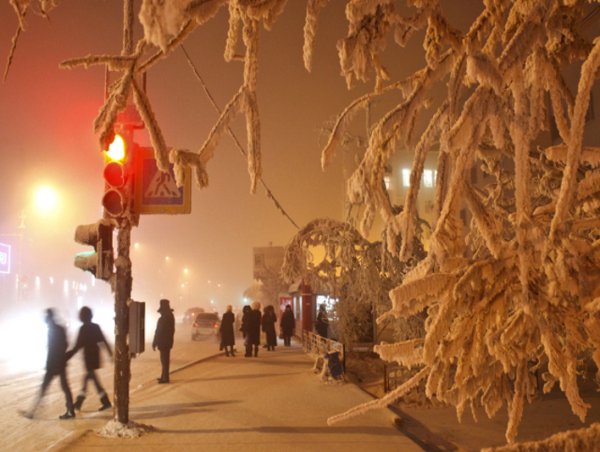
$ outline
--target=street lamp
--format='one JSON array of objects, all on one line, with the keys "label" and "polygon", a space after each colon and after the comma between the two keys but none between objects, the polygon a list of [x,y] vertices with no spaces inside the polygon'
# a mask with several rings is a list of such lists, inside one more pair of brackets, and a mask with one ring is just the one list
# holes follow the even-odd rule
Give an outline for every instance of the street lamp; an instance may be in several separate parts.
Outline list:
[{"label": "street lamp", "polygon": [[34,194],[34,205],[37,212],[43,215],[47,215],[55,212],[59,204],[59,197],[57,191],[52,187],[47,185],[43,185],[36,188]]}]

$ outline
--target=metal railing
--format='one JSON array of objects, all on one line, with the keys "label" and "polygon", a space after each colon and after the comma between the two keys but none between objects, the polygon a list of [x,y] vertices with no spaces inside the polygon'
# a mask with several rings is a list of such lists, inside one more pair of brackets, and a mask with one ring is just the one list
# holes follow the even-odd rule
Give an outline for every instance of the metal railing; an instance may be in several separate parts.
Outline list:
[{"label": "metal railing", "polygon": [[325,353],[338,352],[339,356],[344,372],[346,368],[345,358],[346,356],[344,344],[334,340],[323,337],[310,331],[303,330],[302,335],[302,343],[305,353],[317,356],[323,356]]}]

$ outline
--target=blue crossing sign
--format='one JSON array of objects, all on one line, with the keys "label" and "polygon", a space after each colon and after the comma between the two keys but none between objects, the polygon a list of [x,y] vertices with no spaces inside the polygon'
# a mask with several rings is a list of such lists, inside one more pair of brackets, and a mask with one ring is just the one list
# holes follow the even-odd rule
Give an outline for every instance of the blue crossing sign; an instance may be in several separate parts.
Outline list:
[{"label": "blue crossing sign", "polygon": [[161,172],[157,167],[153,149],[145,147],[137,147],[136,152],[135,207],[136,214],[189,214],[191,210],[191,171],[187,167],[184,176],[184,182],[182,187],[177,187],[172,164],[168,173]]}]

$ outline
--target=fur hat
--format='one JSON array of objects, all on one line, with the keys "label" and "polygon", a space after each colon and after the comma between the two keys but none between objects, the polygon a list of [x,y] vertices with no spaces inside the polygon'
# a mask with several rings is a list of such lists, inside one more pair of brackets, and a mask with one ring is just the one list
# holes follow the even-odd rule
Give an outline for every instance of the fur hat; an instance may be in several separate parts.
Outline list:
[{"label": "fur hat", "polygon": [[158,310],[158,312],[164,312],[173,311],[170,307],[170,303],[168,299],[161,299],[160,302],[160,306]]}]

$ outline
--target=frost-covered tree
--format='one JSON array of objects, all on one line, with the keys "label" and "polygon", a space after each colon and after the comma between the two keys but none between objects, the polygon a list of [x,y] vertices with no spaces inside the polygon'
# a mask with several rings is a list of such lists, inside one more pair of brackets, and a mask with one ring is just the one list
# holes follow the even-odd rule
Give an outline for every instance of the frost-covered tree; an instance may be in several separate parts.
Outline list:
[{"label": "frost-covered tree", "polygon": [[[366,233],[378,213],[385,223],[387,248],[401,263],[410,259],[416,222],[416,202],[425,159],[431,147],[439,150],[436,215],[428,256],[390,292],[392,307],[379,321],[427,310],[425,339],[378,346],[382,358],[423,367],[413,378],[384,398],[329,420],[334,422],[374,406],[383,406],[424,380],[427,394],[454,405],[460,418],[467,407],[483,406],[489,417],[506,405],[510,415],[505,437],[514,441],[525,403],[535,388],[534,371],[544,369],[545,391],[559,383],[576,415],[584,421],[589,406],[581,399],[576,378],[580,356],[588,352],[600,366],[600,220],[598,213],[600,150],[584,144],[585,118],[600,62],[600,39],[588,42],[578,28],[594,4],[584,0],[481,0],[481,12],[465,32],[451,26],[439,0],[347,0],[348,35],[338,42],[340,65],[348,86],[374,78],[374,91],[355,100],[340,116],[322,155],[323,167],[332,162],[342,133],[354,115],[373,100],[385,97],[395,104],[373,126],[362,161],[349,181],[349,200],[365,207],[361,230]],[[208,184],[207,165],[230,121],[239,113],[246,118],[248,167],[253,191],[261,174],[259,104],[256,88],[260,27],[270,28],[285,7],[286,0],[143,0],[139,14],[145,36],[120,55],[90,56],[62,63],[66,67],[101,64],[121,73],[95,123],[101,147],[110,139],[117,113],[124,108],[130,93],[147,127],[160,169],[174,162],[178,178],[185,167],[192,166],[199,186]],[[192,31],[212,18],[221,7],[228,9],[230,19],[224,58],[243,60],[243,81],[198,151],[169,149],[139,79],[156,62],[178,48]],[[414,154],[410,185],[401,214],[394,213],[382,182],[388,163],[400,145]],[[395,80],[383,65],[383,52],[393,39],[400,59],[402,48],[412,37],[424,36],[425,65],[404,80]],[[327,7],[328,0],[307,0],[304,54],[305,66],[310,70],[319,14]],[[26,11],[34,5],[45,15],[59,0],[10,0],[19,18],[19,32],[24,29]],[[542,147],[540,139],[550,117],[555,121],[561,142],[551,147]],[[565,66],[580,64],[577,89],[571,92],[563,76]],[[432,96],[434,87],[446,92],[440,99]],[[414,127],[423,121],[427,125],[421,130]]]},{"label": "frost-covered tree", "polygon": [[[282,269],[283,277],[289,282],[300,279],[309,284],[314,291],[328,293],[339,299],[336,305],[336,329],[337,339],[345,343],[364,342],[369,338],[378,341],[379,333],[389,327],[398,331],[397,336],[402,338],[419,336],[423,333],[421,317],[413,317],[408,320],[392,321],[380,326],[376,337],[373,337],[373,323],[376,318],[390,309],[389,290],[400,283],[404,274],[414,266],[414,260],[408,263],[401,263],[390,254],[381,242],[369,242],[350,224],[329,219],[317,219],[310,222],[295,235],[286,248]],[[420,258],[424,256],[421,246],[416,247],[421,249]]]},{"label": "frost-covered tree", "polygon": [[[586,2],[488,0],[466,34],[455,29],[447,22],[439,1],[413,1],[414,15],[402,17],[393,1],[349,2],[346,11],[350,25],[348,37],[337,46],[347,82],[366,79],[371,69],[377,79],[375,92],[359,98],[343,112],[322,155],[324,165],[332,160],[337,138],[354,112],[378,96],[398,96],[398,102],[373,128],[364,158],[349,182],[350,200],[366,205],[362,231],[367,231],[378,211],[386,224],[391,251],[396,240],[402,240],[398,259],[410,257],[420,179],[427,152],[434,146],[440,149],[436,198],[437,221],[432,234],[429,255],[390,294],[393,306],[379,321],[392,317],[404,317],[427,308],[426,338],[375,347],[383,359],[424,367],[411,379],[384,398],[330,419],[332,423],[373,406],[384,406],[424,380],[427,395],[455,405],[459,418],[467,407],[482,406],[490,417],[506,404],[510,413],[506,436],[509,442],[515,439],[525,400],[530,399],[535,389],[534,371],[543,369],[546,392],[559,382],[575,414],[583,421],[589,407],[580,397],[577,383],[578,363],[583,353],[591,352],[596,364],[600,364],[598,345],[598,235],[600,223],[597,208],[598,186],[597,149],[584,147],[582,140],[591,91],[600,61],[600,41],[586,42],[576,29],[588,10]],[[426,66],[405,80],[384,85],[388,75],[378,62],[390,31],[401,46],[418,29],[425,29]],[[415,151],[411,182],[402,213],[393,214],[381,184],[386,166],[399,145]],[[537,144],[550,116],[554,116],[563,144],[544,149]],[[561,65],[582,61],[577,93],[570,92],[561,71]],[[446,96],[436,103],[428,97],[431,89],[440,84],[446,84]],[[427,125],[417,141],[412,139],[418,117],[426,117]],[[472,221],[465,225],[460,210],[467,209]],[[549,110],[544,103],[546,94],[551,99]],[[475,172],[483,184],[471,179]]]}]

